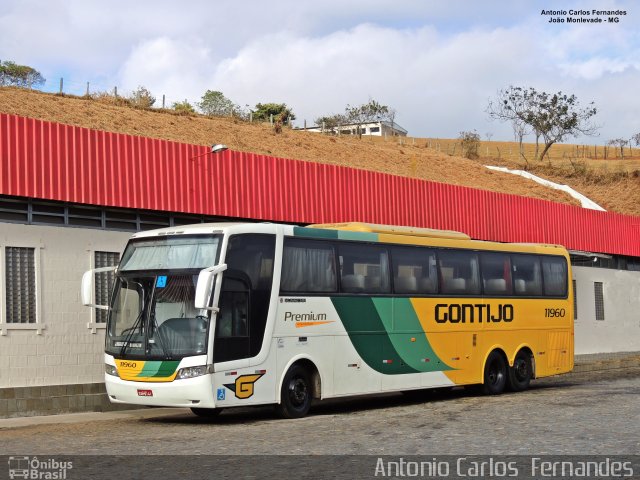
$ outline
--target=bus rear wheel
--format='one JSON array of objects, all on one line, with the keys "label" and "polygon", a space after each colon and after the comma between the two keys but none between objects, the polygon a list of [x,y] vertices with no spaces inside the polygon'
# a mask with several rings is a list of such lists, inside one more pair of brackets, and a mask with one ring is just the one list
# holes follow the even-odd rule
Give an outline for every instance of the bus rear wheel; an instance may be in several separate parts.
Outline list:
[{"label": "bus rear wheel", "polygon": [[508,386],[510,390],[516,392],[525,390],[528,388],[533,375],[531,356],[527,351],[521,350],[516,356],[513,363],[513,367],[509,368]]},{"label": "bus rear wheel", "polygon": [[484,379],[482,387],[483,394],[492,395],[496,395],[501,393],[504,391],[507,381],[507,364],[502,354],[497,351],[493,351],[487,359],[484,371]]},{"label": "bus rear wheel", "polygon": [[190,409],[192,413],[199,417],[204,418],[213,418],[218,417],[222,410],[221,408],[196,408],[194,407]]},{"label": "bus rear wheel", "polygon": [[283,418],[291,419],[304,417],[309,411],[311,404],[312,390],[310,376],[306,369],[299,365],[293,365],[286,374],[282,385],[280,404],[276,405],[276,412]]}]

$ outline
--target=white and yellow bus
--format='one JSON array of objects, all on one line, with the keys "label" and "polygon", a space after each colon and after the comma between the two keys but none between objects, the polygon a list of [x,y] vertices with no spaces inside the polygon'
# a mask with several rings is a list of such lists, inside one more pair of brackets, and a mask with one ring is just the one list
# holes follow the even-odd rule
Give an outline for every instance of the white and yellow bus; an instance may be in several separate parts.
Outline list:
[{"label": "white and yellow bus", "polygon": [[479,384],[486,394],[525,390],[532,379],[567,372],[573,368],[573,295],[568,251],[559,246],[474,241],[459,232],[353,223],[301,227],[275,224],[225,223],[194,225],[138,233],[129,241],[117,268],[110,306],[94,305],[95,275],[105,268],[85,273],[82,289],[84,305],[109,309],[106,332],[105,375],[107,392],[111,402],[159,406],[189,407],[196,415],[213,416],[228,407],[275,404],[281,416],[292,418],[307,415],[312,399]]}]

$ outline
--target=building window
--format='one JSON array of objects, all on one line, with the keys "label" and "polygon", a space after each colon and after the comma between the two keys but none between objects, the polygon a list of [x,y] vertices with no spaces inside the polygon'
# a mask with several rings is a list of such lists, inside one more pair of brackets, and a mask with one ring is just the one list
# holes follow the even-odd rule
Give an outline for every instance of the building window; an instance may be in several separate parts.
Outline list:
[{"label": "building window", "polygon": [[[97,305],[109,305],[110,297],[115,279],[115,272],[103,272],[96,274],[95,289],[95,301]],[[120,259],[120,254],[116,252],[95,251],[94,256],[95,268],[100,268],[116,266]],[[94,322],[102,324],[106,323],[108,311],[95,309],[96,317]]]},{"label": "building window", "polygon": [[4,222],[43,225],[51,225],[92,228],[133,232],[179,225],[225,221],[222,217],[177,214],[127,209],[107,209],[99,207],[50,201],[38,201],[31,199],[4,196],[0,196],[0,221]]},{"label": "building window", "polygon": [[605,319],[604,301],[603,294],[603,282],[594,282],[595,306],[595,312],[596,320],[600,321],[604,321]]},{"label": "building window", "polygon": [[35,324],[37,320],[36,283],[35,256],[35,248],[11,247],[5,247],[5,254],[6,309],[6,323],[17,324]]},{"label": "building window", "polygon": [[380,131],[380,127],[376,127],[378,126],[374,127],[370,127],[370,133],[379,133]]}]

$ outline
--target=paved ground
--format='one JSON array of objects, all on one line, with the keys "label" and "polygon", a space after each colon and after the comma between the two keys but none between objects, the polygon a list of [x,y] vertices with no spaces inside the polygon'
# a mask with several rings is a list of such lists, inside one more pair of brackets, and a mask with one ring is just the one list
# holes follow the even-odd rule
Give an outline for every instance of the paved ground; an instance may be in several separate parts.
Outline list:
[{"label": "paved ground", "polygon": [[214,422],[197,418],[187,410],[153,409],[124,412],[84,414],[0,420],[0,447],[4,455],[141,454],[167,455],[180,454],[332,454],[401,455],[487,454],[498,455],[533,454],[640,454],[640,368],[581,373],[535,381],[529,391],[492,397],[475,396],[463,390],[428,394],[422,399],[409,399],[400,394],[394,394],[329,401],[316,405],[310,416],[299,420],[278,420],[269,407],[226,411]]}]

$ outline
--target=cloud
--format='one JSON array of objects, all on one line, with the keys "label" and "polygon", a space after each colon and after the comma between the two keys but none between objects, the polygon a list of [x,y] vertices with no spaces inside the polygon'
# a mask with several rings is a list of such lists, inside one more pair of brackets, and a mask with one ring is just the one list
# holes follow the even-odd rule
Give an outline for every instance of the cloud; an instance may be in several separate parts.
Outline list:
[{"label": "cloud", "polygon": [[[320,115],[343,111],[346,104],[361,104],[371,97],[398,110],[397,121],[413,134],[444,137],[456,136],[460,130],[476,129],[482,134],[491,130],[496,138],[511,138],[509,126],[488,122],[484,111],[489,97],[510,84],[576,93],[582,102],[597,101],[605,134],[636,128],[640,101],[633,94],[640,79],[638,60],[640,34],[632,22],[632,1],[603,0],[599,8],[625,9],[631,13],[619,23],[595,30],[593,25],[549,25],[541,14],[539,5],[526,0],[470,2],[462,0],[420,2],[401,0],[391,3],[382,0],[352,1],[325,0],[322,4],[285,0],[270,3],[253,0],[192,0],[186,5],[168,1],[108,2],[21,0],[4,0],[0,6],[0,58],[32,64],[55,82],[64,75],[66,84],[83,86],[87,80],[97,87],[131,89],[143,84],[159,98],[166,93],[169,102],[186,99],[197,101],[206,89],[220,90],[240,105],[269,101],[288,102],[300,120],[311,122]],[[563,8],[582,8],[578,0],[565,2]]]},{"label": "cloud", "polygon": [[199,40],[173,40],[167,37],[160,37],[151,40],[145,41],[135,47],[124,63],[119,72],[118,77],[119,82],[126,90],[133,90],[139,85],[143,85],[155,93],[157,98],[164,94],[169,94],[168,105],[175,101],[181,101],[186,98],[192,101],[200,96],[204,90],[205,84],[204,78],[208,77],[212,72],[211,50]]},{"label": "cloud", "polygon": [[211,82],[234,98],[250,104],[264,100],[285,101],[294,107],[299,119],[311,121],[320,115],[343,111],[346,104],[365,103],[370,96],[399,110],[398,122],[416,135],[447,136],[487,123],[484,112],[487,100],[499,88],[529,77],[544,67],[534,60],[524,70],[519,66],[524,53],[535,59],[538,47],[519,31],[510,29],[480,30],[445,37],[432,27],[398,30],[371,25],[361,25],[352,29],[314,38],[284,34],[259,39],[239,51],[237,55],[221,62]]}]

